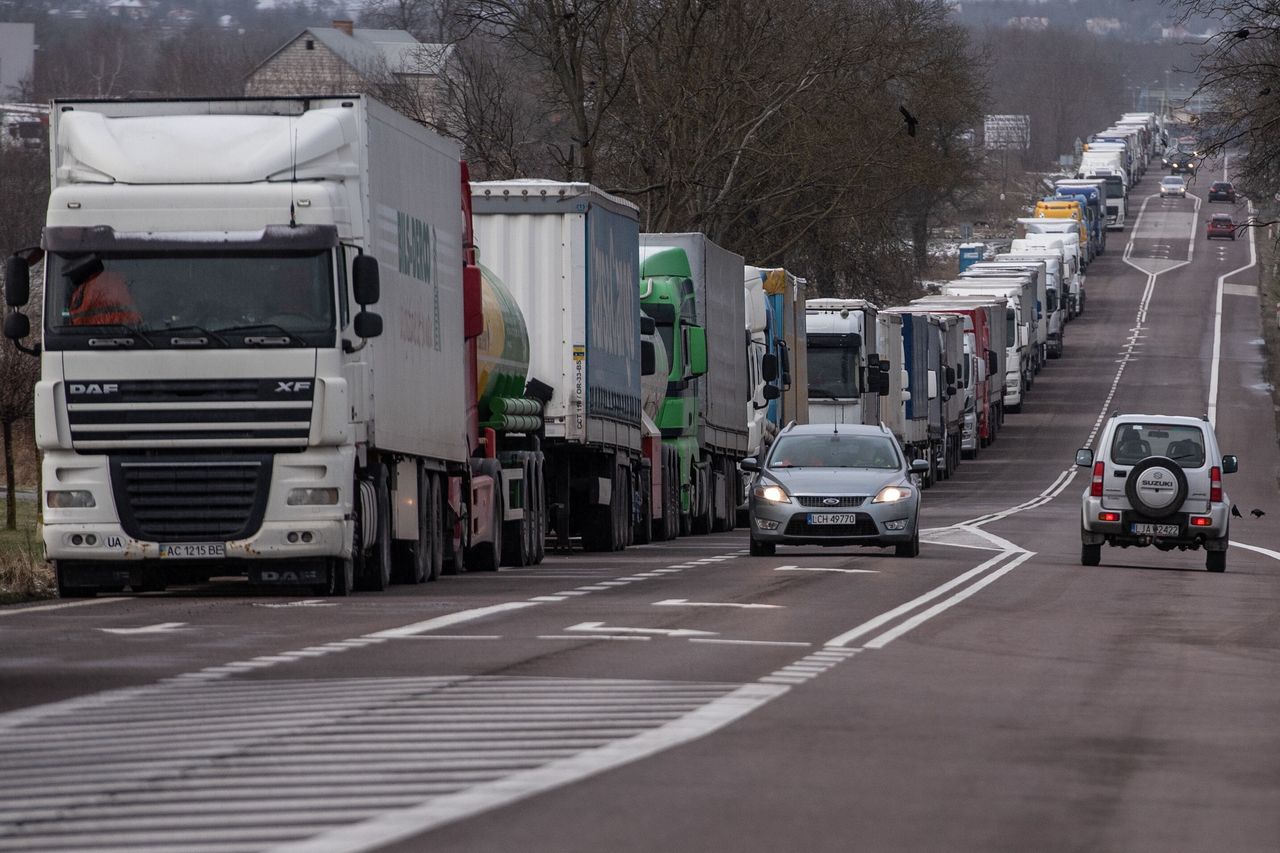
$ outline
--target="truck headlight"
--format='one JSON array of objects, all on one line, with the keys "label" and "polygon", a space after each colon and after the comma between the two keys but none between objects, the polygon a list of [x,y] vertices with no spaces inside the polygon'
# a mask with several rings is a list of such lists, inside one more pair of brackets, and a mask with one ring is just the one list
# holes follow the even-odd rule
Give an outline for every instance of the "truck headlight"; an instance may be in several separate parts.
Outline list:
[{"label": "truck headlight", "polygon": [[97,505],[91,492],[86,490],[51,490],[46,493],[46,499],[48,507],[57,509],[72,508],[91,508]]},{"label": "truck headlight", "polygon": [[772,503],[790,503],[790,497],[786,491],[779,485],[770,483],[758,483],[753,490],[755,497],[761,500]]},{"label": "truck headlight", "polygon": [[886,486],[879,491],[872,501],[872,503],[895,503],[903,500],[907,498],[911,495],[911,489],[901,486]]},{"label": "truck headlight", "polygon": [[287,506],[311,506],[334,505],[338,504],[339,492],[338,488],[295,488],[290,490],[287,499]]}]

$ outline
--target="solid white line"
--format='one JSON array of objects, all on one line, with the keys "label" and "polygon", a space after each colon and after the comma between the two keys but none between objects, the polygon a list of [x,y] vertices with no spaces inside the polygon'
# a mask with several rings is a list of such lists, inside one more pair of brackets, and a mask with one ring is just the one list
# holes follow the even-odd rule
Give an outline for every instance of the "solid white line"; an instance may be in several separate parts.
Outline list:
[{"label": "solid white line", "polygon": [[427,640],[499,640],[503,638],[502,635],[452,635],[430,634],[425,634],[406,638],[404,639]]},{"label": "solid white line", "polygon": [[[1223,297],[1226,279],[1255,266],[1257,262],[1256,245],[1256,228],[1248,227],[1249,237],[1250,262],[1217,278],[1214,318],[1214,332],[1207,414],[1210,424],[1216,428],[1216,420],[1218,405],[1220,363],[1222,332]],[[1251,200],[1246,207],[1249,218],[1253,216],[1253,208]]]},{"label": "solid white line", "polygon": [[865,648],[879,649],[921,624],[971,596],[1000,577],[1009,572],[1034,555],[1034,552],[1024,552],[999,569],[986,576],[947,599],[916,615],[864,644]]},{"label": "solid white line", "polygon": [[35,612],[58,610],[67,608],[97,605],[130,600],[126,597],[113,597],[111,598],[98,598],[85,600],[64,602],[56,604],[41,605],[17,608],[8,608],[0,609],[0,617],[18,615]]},{"label": "solid white line", "polygon": [[783,609],[782,605],[731,603],[699,602],[692,602],[685,599],[670,599],[652,603],[654,606],[671,606],[704,607],[736,608],[747,609]]},{"label": "solid white line", "polygon": [[786,687],[756,683],[745,685],[671,722],[638,735],[451,794],[436,797],[418,807],[389,812],[362,823],[338,828],[298,842],[282,844],[270,849],[276,853],[324,853],[369,850],[411,838],[428,830],[528,798],[699,739],[732,723],[787,692]]},{"label": "solid white line", "polygon": [[810,567],[801,567],[789,565],[785,566],[775,567],[775,571],[827,572],[832,573],[880,573],[876,570],[850,569],[838,568]]},{"label": "solid white line", "polygon": [[1251,551],[1263,554],[1274,559],[1280,560],[1280,552],[1256,546],[1250,545],[1232,540],[1229,547],[1234,548],[1239,547]]},{"label": "solid white line", "polygon": [[652,639],[648,636],[605,634],[584,634],[564,635],[538,635],[537,639],[548,640],[589,640],[593,639],[606,640],[642,640],[646,641]]},{"label": "solid white line", "polygon": [[843,647],[854,639],[871,632],[890,621],[938,597],[953,588],[984,572],[1009,556],[1009,552],[1004,552],[993,557],[961,575],[898,607],[877,616],[827,641],[824,645],[828,647]]},{"label": "solid white line", "polygon": [[399,627],[363,635],[368,638],[381,639],[392,639],[406,637],[482,618],[500,613],[538,606],[537,602],[521,601],[510,602],[462,611]]},{"label": "solid white line", "polygon": [[690,638],[688,642],[700,643],[760,646],[801,647],[808,647],[813,644],[806,642],[784,641],[744,640],[706,638]]}]

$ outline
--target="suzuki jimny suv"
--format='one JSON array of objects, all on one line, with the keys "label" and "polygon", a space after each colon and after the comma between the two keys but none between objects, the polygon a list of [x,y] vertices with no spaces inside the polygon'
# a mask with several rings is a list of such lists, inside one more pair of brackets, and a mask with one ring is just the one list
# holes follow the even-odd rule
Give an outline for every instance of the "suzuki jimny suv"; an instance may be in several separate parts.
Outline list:
[{"label": "suzuki jimny suv", "polygon": [[1077,451],[1076,464],[1093,470],[1091,480],[1082,497],[1082,565],[1099,565],[1102,545],[1143,547],[1153,545],[1162,551],[1205,548],[1207,569],[1212,572],[1224,572],[1229,541],[1230,500],[1222,487],[1222,475],[1237,471],[1237,457],[1221,455],[1212,426],[1207,420],[1190,417],[1116,414],[1109,420],[1102,434],[1097,453],[1087,448]]}]

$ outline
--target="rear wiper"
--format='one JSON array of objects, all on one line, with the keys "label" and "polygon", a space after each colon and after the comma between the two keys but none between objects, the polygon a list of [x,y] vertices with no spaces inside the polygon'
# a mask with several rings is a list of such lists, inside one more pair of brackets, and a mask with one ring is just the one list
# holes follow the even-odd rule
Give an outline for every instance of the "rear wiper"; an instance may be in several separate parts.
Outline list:
[{"label": "rear wiper", "polygon": [[[219,333],[245,334],[245,344],[258,345],[287,345],[296,343],[298,339],[283,327],[273,323],[251,323],[214,330]],[[275,337],[263,336],[252,336],[244,333],[254,331],[261,331],[278,333]]]},{"label": "rear wiper", "polygon": [[[225,347],[230,347],[229,342],[219,334],[196,325],[188,324],[189,325],[171,326],[160,329],[148,329],[149,332],[157,334],[168,334],[180,332],[195,332],[217,341]],[[170,339],[170,344],[174,346],[187,345],[197,345],[208,341],[201,338],[187,338],[177,337]]]}]

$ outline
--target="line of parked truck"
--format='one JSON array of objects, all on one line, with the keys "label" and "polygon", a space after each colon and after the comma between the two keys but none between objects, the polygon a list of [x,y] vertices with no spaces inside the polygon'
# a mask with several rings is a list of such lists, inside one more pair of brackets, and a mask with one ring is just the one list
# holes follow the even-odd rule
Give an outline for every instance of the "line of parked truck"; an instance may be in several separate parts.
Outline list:
[{"label": "line of parked truck", "polygon": [[[937,294],[883,310],[861,300],[806,299],[806,281],[783,269],[754,266],[698,233],[641,234],[637,207],[588,184],[533,180],[470,182],[456,147],[367,96],[261,99],[54,102],[49,121],[53,183],[42,245],[18,251],[7,262],[5,335],[42,360],[36,395],[36,437],[43,454],[43,538],[63,595],[76,596],[235,575],[335,594],[436,579],[442,572],[537,564],[548,547],[614,551],[633,543],[733,528],[744,521],[748,480],[738,463],[763,451],[787,421],[886,423],[912,458],[930,459],[926,487],[995,439],[1006,413],[1018,411],[1046,359],[1062,356],[1064,324],[1084,309],[1083,271],[1106,237],[1107,177],[1063,181],[1004,254],[971,265]],[[41,343],[30,343],[30,269],[44,260]]]}]

